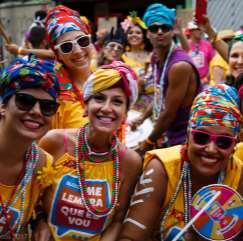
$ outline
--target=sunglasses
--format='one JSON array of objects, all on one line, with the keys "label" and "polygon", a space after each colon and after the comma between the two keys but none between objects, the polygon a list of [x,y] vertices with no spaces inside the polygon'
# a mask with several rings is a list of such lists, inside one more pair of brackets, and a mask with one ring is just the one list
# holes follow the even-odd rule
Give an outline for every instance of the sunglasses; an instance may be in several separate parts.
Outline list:
[{"label": "sunglasses", "polygon": [[68,54],[72,52],[75,44],[79,45],[80,48],[84,48],[88,47],[91,43],[91,39],[89,35],[82,35],[73,40],[66,41],[59,44],[55,45],[54,49],[59,49],[61,53],[66,54]]},{"label": "sunglasses", "polygon": [[159,29],[162,30],[163,33],[166,33],[172,30],[172,28],[170,26],[166,25],[162,24],[164,25],[152,25],[148,27],[148,30],[153,33],[157,33]]},{"label": "sunglasses", "polygon": [[106,48],[119,52],[123,52],[124,49],[122,45],[118,43],[108,43],[106,46]]},{"label": "sunglasses", "polygon": [[38,101],[40,107],[41,113],[45,116],[51,116],[55,114],[59,106],[59,103],[55,102],[57,101],[46,99],[39,99],[31,95],[24,93],[16,93],[15,96],[15,103],[17,107],[21,110],[26,111],[30,111],[35,105]]},{"label": "sunglasses", "polygon": [[216,144],[218,148],[226,150],[227,149],[231,148],[234,143],[235,143],[237,138],[232,136],[223,135],[213,134],[199,130],[192,129],[191,132],[194,143],[201,146],[205,146],[206,145],[212,141]]}]

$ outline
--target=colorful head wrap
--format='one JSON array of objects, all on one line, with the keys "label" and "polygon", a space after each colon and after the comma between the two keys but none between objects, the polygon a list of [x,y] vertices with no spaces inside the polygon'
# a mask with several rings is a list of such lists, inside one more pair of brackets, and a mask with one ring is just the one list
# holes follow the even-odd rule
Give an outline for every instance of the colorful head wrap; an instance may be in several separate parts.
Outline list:
[{"label": "colorful head wrap", "polygon": [[176,11],[177,10],[168,8],[164,5],[159,3],[154,3],[156,4],[152,4],[147,8],[143,17],[143,21],[144,21],[147,27],[148,27],[155,23],[164,24],[171,27],[174,25],[176,16]]},{"label": "colorful head wrap", "polygon": [[125,93],[126,95],[129,99],[129,106],[133,105],[136,101],[138,93],[137,79],[136,75],[132,69],[127,65],[122,62],[118,61],[114,61],[113,63],[108,65],[104,65],[98,68],[88,79],[84,84],[83,89],[84,101],[86,101],[93,95],[103,90],[105,90],[113,86],[120,81],[122,81],[124,88]]},{"label": "colorful head wrap", "polygon": [[137,12],[135,11],[133,11],[129,13],[131,15],[127,16],[127,17],[122,23],[121,21],[121,26],[126,33],[128,29],[128,28],[133,26],[137,25],[141,28],[143,29],[147,29],[147,28],[145,24],[141,19],[141,18],[137,16]]},{"label": "colorful head wrap", "polygon": [[57,98],[59,90],[59,83],[54,71],[54,63],[47,60],[36,59],[33,57],[28,60],[18,59],[12,64],[8,68],[4,69],[1,75],[0,84],[0,93],[2,101],[6,100],[13,95],[18,91],[22,89],[33,88],[40,88],[44,90],[50,94],[53,98]]},{"label": "colorful head wrap", "polygon": [[237,94],[237,90],[230,86],[223,84],[219,84],[212,87],[210,87],[201,92],[195,99],[191,109],[190,118],[188,126],[188,129],[192,129],[205,126],[221,126],[229,128],[236,135],[240,130],[240,116],[241,118],[239,107],[240,100]]},{"label": "colorful head wrap", "polygon": [[47,34],[47,38],[51,44],[53,47],[53,45],[58,38],[63,34],[67,32],[76,31],[81,31],[85,33],[85,34],[89,34],[90,32],[90,28],[83,20],[82,21],[78,12],[64,6],[58,6],[51,10],[48,14],[46,18],[46,22],[45,22]]}]

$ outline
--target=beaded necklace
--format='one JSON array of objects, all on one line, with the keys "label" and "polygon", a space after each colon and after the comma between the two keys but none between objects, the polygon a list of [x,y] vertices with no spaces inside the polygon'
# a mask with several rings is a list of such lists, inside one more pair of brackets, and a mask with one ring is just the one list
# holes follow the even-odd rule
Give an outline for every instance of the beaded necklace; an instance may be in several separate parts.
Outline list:
[{"label": "beaded necklace", "polygon": [[[164,229],[166,220],[171,213],[175,203],[178,195],[182,187],[183,188],[184,204],[184,223],[186,224],[190,221],[191,215],[192,192],[191,168],[191,166],[188,160],[185,146],[183,146],[181,150],[181,158],[183,162],[183,166],[181,172],[178,183],[170,201],[167,207],[163,213],[162,214],[162,219],[160,227],[161,240],[164,240],[164,236],[166,230]],[[225,175],[225,171],[220,171],[217,183],[222,183],[224,179]]]},{"label": "beaded necklace", "polygon": [[[0,195],[0,201],[2,209],[1,212],[1,216],[5,217],[6,222],[6,226],[9,231],[12,240],[17,240],[16,237],[20,233],[24,218],[25,213],[26,193],[26,189],[28,184],[31,180],[32,179],[34,170],[39,160],[39,154],[37,146],[34,142],[29,149],[26,154],[25,158],[25,162],[23,170],[21,172],[16,184],[11,194],[9,199],[4,203],[2,198]],[[20,211],[19,209],[20,214],[18,219],[13,227],[10,227],[10,221],[8,217],[9,215],[10,207],[15,205],[20,198]],[[14,229],[16,229],[15,233]]]},{"label": "beaded necklace", "polygon": [[[89,130],[89,125],[85,125],[85,126],[79,129],[75,149],[76,170],[78,177],[81,199],[87,211],[91,213],[97,217],[103,217],[107,216],[112,213],[117,204],[118,200],[119,189],[120,183],[120,162],[119,158],[118,149],[119,141],[116,136],[113,137],[111,146],[110,151],[103,153],[97,153],[92,151],[88,143],[87,134]],[[97,162],[101,162],[109,158],[113,161],[113,172],[112,193],[112,197],[110,206],[102,210],[97,209],[92,206],[90,202],[88,197],[86,180],[85,171],[83,167],[81,170],[80,163],[84,168],[86,160]],[[98,156],[99,160],[96,159]]]},{"label": "beaded necklace", "polygon": [[157,69],[157,64],[154,64],[154,69],[153,74],[154,78],[154,97],[153,112],[153,116],[154,120],[156,120],[158,119],[161,112],[164,108],[164,99],[163,95],[164,89],[164,85],[165,75],[167,68],[168,63],[175,46],[174,42],[172,42],[168,53],[166,58],[164,64],[161,75],[159,83],[157,83],[157,78],[156,78],[158,70]]}]

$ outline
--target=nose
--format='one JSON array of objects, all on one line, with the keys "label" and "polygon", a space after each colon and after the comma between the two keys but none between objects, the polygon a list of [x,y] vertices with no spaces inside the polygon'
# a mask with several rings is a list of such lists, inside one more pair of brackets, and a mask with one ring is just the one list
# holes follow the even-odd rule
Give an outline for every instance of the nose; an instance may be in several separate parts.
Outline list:
[{"label": "nose", "polygon": [[157,33],[164,33],[161,27],[159,27]]},{"label": "nose", "polygon": [[208,152],[213,153],[217,152],[217,147],[216,143],[212,140],[206,145],[205,150]]},{"label": "nose", "polygon": [[72,51],[73,53],[82,51],[81,48],[78,43],[74,43],[76,44],[73,44],[73,50]]},{"label": "nose", "polygon": [[42,115],[41,107],[40,106],[39,102],[36,102],[34,106],[33,106],[29,112],[32,114],[38,115]]},{"label": "nose", "polygon": [[102,107],[102,111],[105,112],[111,112],[112,108],[111,103],[109,100],[106,100],[103,105]]}]

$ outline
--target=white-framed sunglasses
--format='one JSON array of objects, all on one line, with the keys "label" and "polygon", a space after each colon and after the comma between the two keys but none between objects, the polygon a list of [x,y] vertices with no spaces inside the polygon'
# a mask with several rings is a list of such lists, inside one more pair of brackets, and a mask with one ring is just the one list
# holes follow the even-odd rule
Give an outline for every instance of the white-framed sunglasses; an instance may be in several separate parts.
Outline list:
[{"label": "white-framed sunglasses", "polygon": [[68,54],[72,52],[74,47],[74,45],[78,44],[80,48],[84,48],[88,47],[91,43],[91,39],[90,35],[81,35],[83,36],[79,36],[73,40],[69,40],[58,44],[54,46],[54,49],[59,49],[61,53],[66,54]]}]

